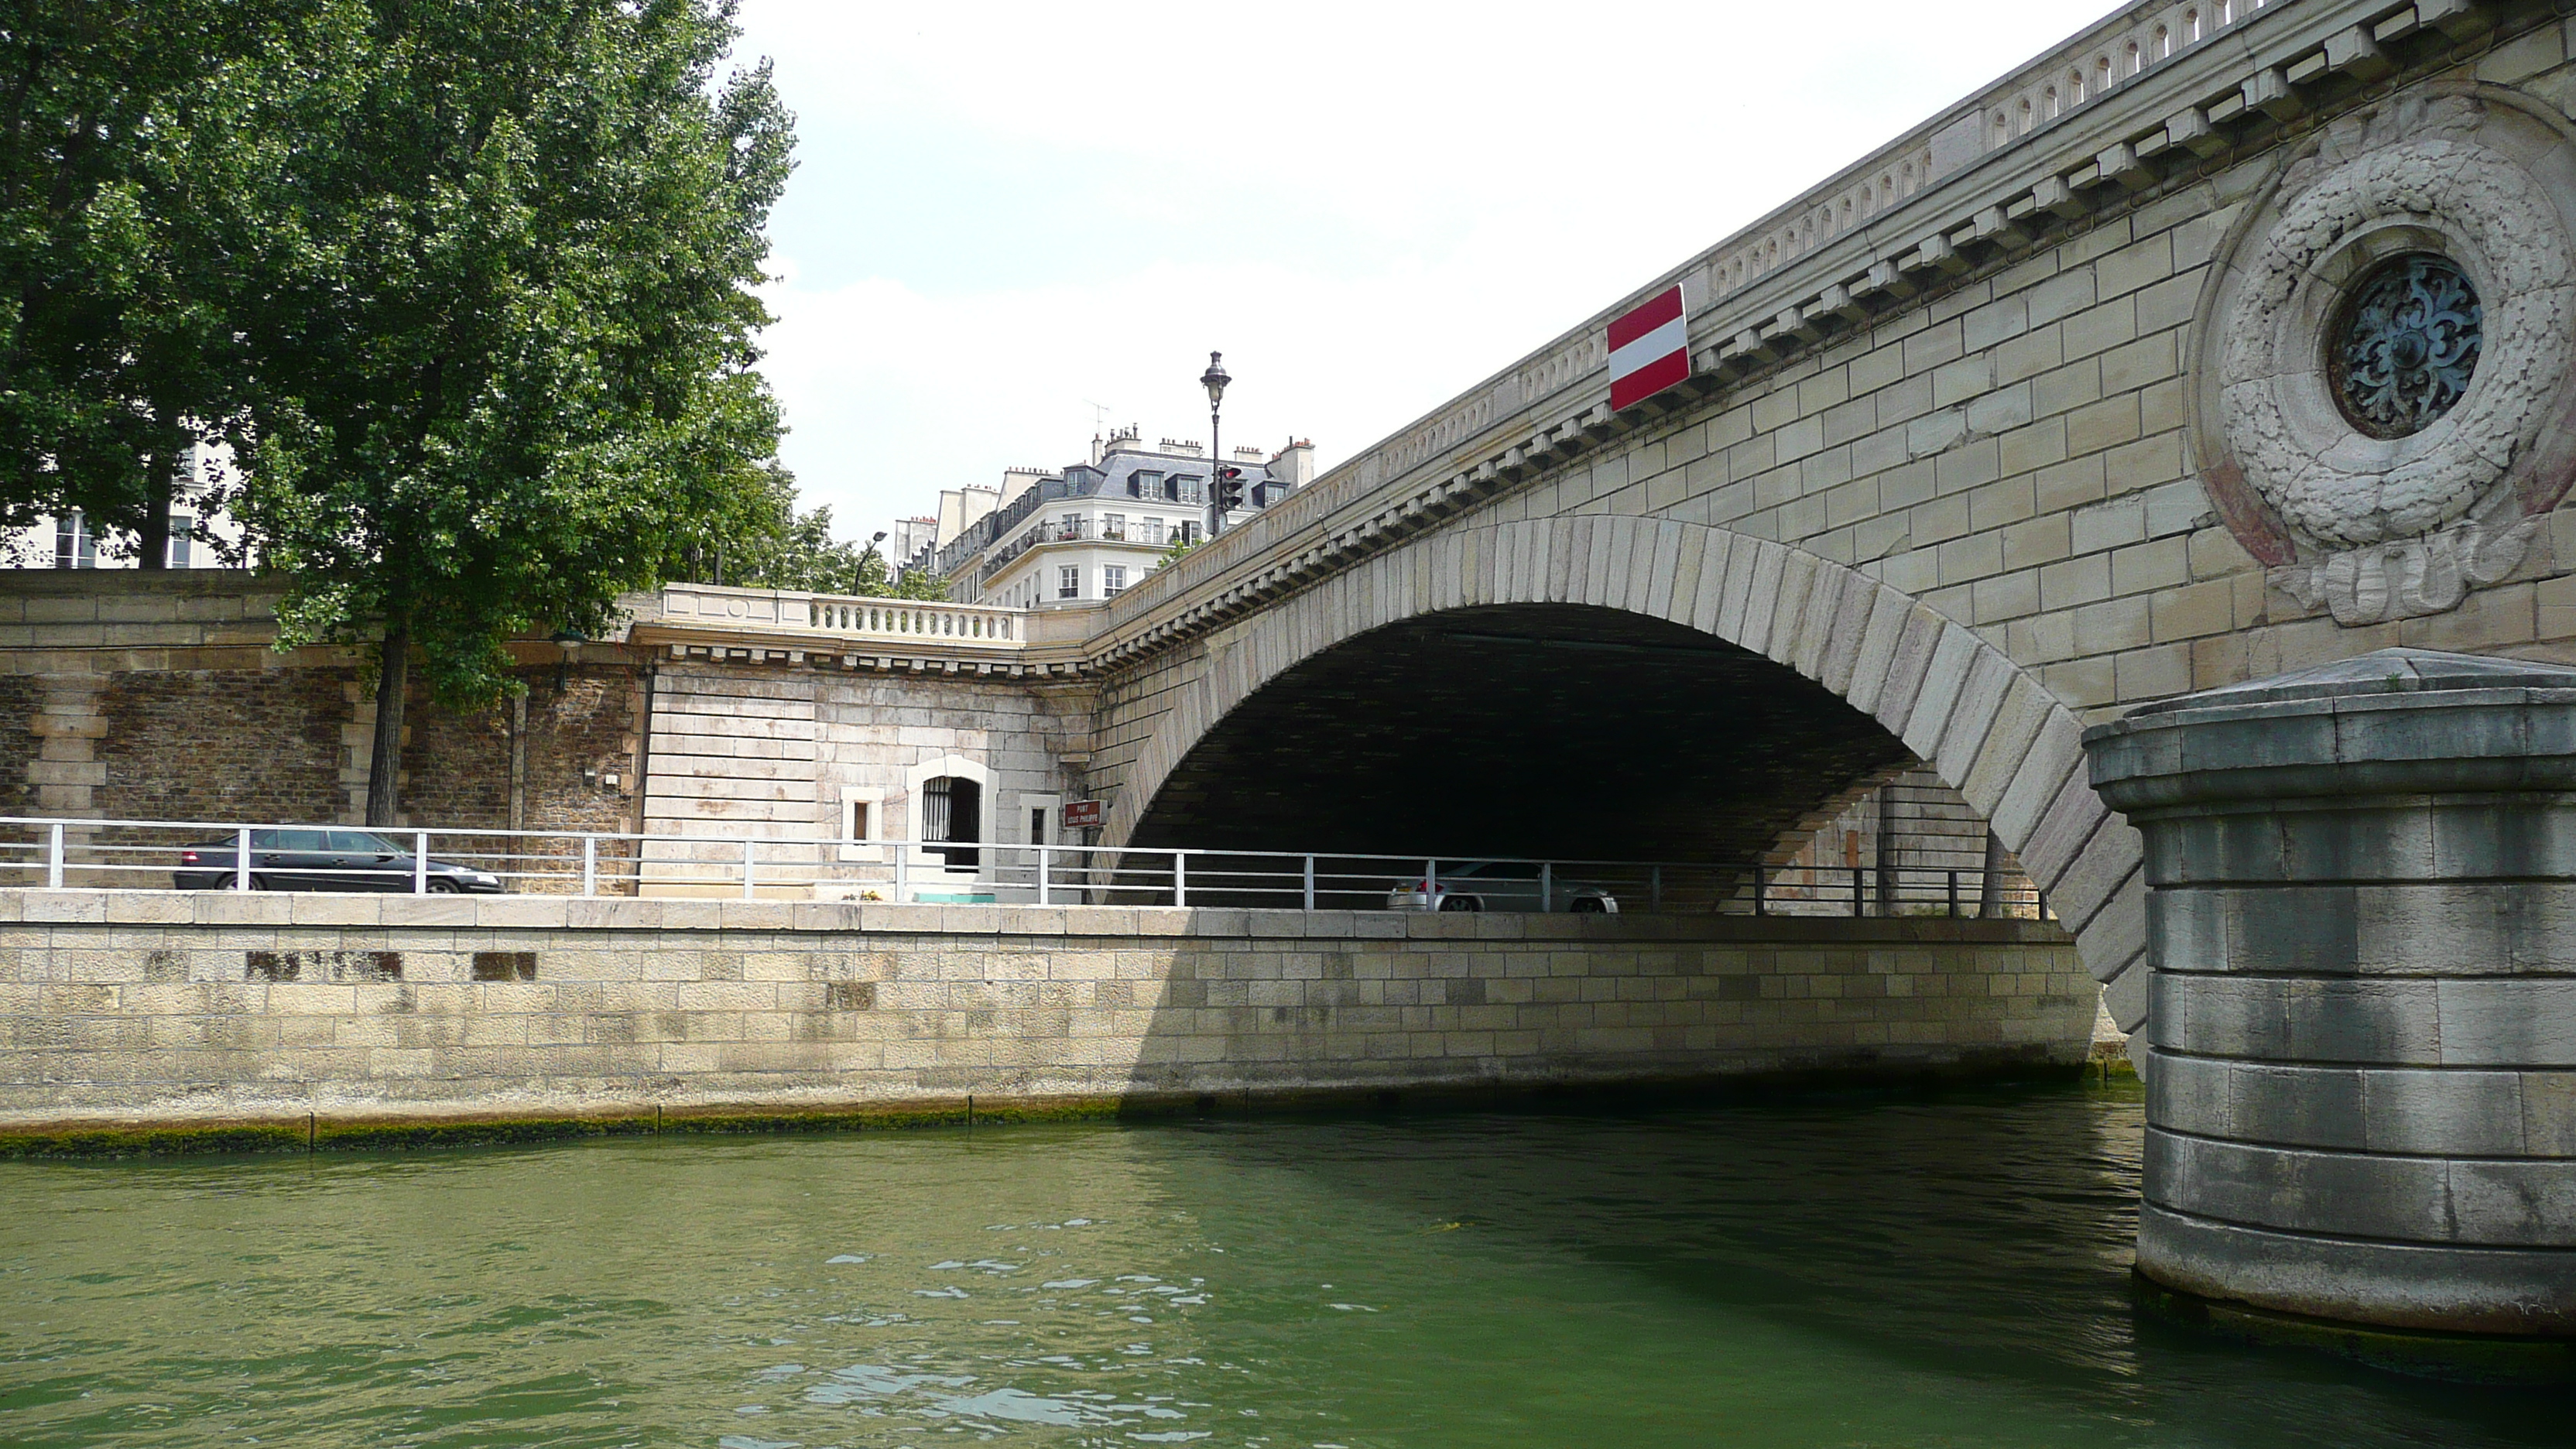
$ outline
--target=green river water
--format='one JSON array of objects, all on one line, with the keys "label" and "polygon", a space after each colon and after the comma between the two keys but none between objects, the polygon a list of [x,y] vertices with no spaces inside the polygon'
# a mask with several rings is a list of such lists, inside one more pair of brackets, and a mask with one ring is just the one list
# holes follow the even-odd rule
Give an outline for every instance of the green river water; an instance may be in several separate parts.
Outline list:
[{"label": "green river water", "polygon": [[2442,1385],[2205,1335],[2142,1313],[2127,1282],[2141,1114],[2134,1090],[2031,1087],[1613,1113],[1479,1113],[786,1137],[670,1137],[411,1154],[0,1164],[0,1442],[11,1446],[666,1445],[725,1449],[962,1444],[1280,1446],[2456,1446],[2576,1444],[2576,1394]]}]

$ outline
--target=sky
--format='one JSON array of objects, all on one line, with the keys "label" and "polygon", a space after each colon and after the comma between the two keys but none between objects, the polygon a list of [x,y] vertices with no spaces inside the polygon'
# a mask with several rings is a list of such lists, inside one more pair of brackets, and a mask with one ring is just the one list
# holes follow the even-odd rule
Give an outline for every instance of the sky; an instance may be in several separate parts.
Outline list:
[{"label": "sky", "polygon": [[765,368],[790,428],[781,450],[808,504],[828,504],[845,538],[933,510],[941,488],[996,484],[1004,467],[1075,463],[1103,427],[1204,442],[1206,354],[1221,348],[1229,373],[1223,444],[1277,449],[1293,436],[1314,440],[1321,468],[1346,459],[1881,144],[2108,13],[2100,0],[1987,0],[1969,7],[1867,0],[1526,5],[1320,0],[1273,6],[1143,3],[886,5],[860,0],[743,0],[737,65],[768,57],[798,128],[797,169],[773,218]]}]

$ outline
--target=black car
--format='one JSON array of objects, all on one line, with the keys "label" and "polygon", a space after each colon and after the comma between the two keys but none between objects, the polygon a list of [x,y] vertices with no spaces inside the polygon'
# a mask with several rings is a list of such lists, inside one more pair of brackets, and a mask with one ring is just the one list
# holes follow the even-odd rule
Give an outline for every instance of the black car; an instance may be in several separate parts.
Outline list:
[{"label": "black car", "polygon": [[[386,836],[355,829],[281,828],[250,831],[249,888],[276,891],[409,892],[421,874],[409,849]],[[189,890],[231,889],[239,878],[239,842],[237,837],[185,846],[173,878],[177,888]],[[500,893],[506,888],[497,874],[430,858],[425,869],[427,890],[436,893]]]}]

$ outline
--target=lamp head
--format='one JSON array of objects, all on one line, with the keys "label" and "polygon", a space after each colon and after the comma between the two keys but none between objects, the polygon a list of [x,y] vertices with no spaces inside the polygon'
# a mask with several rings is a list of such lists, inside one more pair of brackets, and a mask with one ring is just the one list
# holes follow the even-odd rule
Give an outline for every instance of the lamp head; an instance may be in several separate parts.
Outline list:
[{"label": "lamp head", "polygon": [[1225,389],[1231,380],[1221,364],[1221,353],[1212,351],[1210,364],[1200,380],[1208,393],[1212,408],[1220,404]]}]

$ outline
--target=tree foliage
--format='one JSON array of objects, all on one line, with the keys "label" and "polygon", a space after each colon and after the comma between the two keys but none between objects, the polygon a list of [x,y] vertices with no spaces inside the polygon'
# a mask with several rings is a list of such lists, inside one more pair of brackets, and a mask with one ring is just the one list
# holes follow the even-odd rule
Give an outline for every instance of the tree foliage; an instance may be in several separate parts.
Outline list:
[{"label": "tree foliage", "polygon": [[219,439],[237,465],[211,501],[243,525],[245,554],[287,578],[279,641],[371,643],[381,672],[370,822],[391,822],[405,681],[415,655],[441,703],[474,709],[514,687],[505,642],[532,629],[606,630],[619,595],[730,560],[732,582],[924,595],[937,581],[889,579],[881,556],[832,540],[828,510],[800,513],[776,454],[778,410],[756,370],[765,221],[789,173],[793,125],[763,66],[718,79],[737,0],[0,0],[0,523],[73,508],[146,537],[187,443]]},{"label": "tree foliage", "polygon": [[749,532],[724,540],[715,552],[702,551],[691,559],[690,577],[696,581],[846,595],[941,600],[947,597],[944,579],[920,572],[897,576],[875,543],[859,544],[834,537],[831,511],[826,505],[799,512],[793,490],[782,477],[772,491],[767,514]]},{"label": "tree foliage", "polygon": [[145,567],[165,561],[170,488],[190,448],[237,411],[249,363],[228,311],[237,255],[259,220],[246,203],[257,193],[264,148],[244,142],[238,122],[242,82],[296,25],[296,5],[247,6],[212,0],[21,0],[0,9],[0,524],[22,526],[41,514],[79,509],[104,528],[139,532]]},{"label": "tree foliage", "polygon": [[241,314],[263,369],[250,403],[251,470],[233,508],[271,563],[296,581],[283,618],[298,638],[346,638],[377,620],[415,639],[439,698],[485,702],[505,686],[503,640],[543,620],[587,633],[606,628],[619,591],[656,583],[678,551],[752,522],[772,490],[777,410],[755,371],[764,220],[787,175],[791,125],[763,66],[710,92],[711,72],[734,34],[729,6],[697,0],[380,0],[335,6],[332,105],[300,128],[304,145],[253,268],[263,284]]},{"label": "tree foliage", "polygon": [[293,88],[266,97],[294,149],[266,180],[263,228],[244,251],[233,317],[257,363],[240,430],[248,477],[225,501],[264,560],[291,580],[279,613],[284,642],[363,639],[381,629],[379,711],[369,822],[391,822],[404,675],[415,647],[435,698],[456,708],[484,705],[512,686],[506,640],[543,624],[593,635],[609,627],[619,593],[659,583],[690,549],[756,529],[776,485],[777,409],[755,369],[765,220],[789,172],[791,123],[763,66],[715,84],[714,70],[736,32],[727,0],[318,0]]}]

